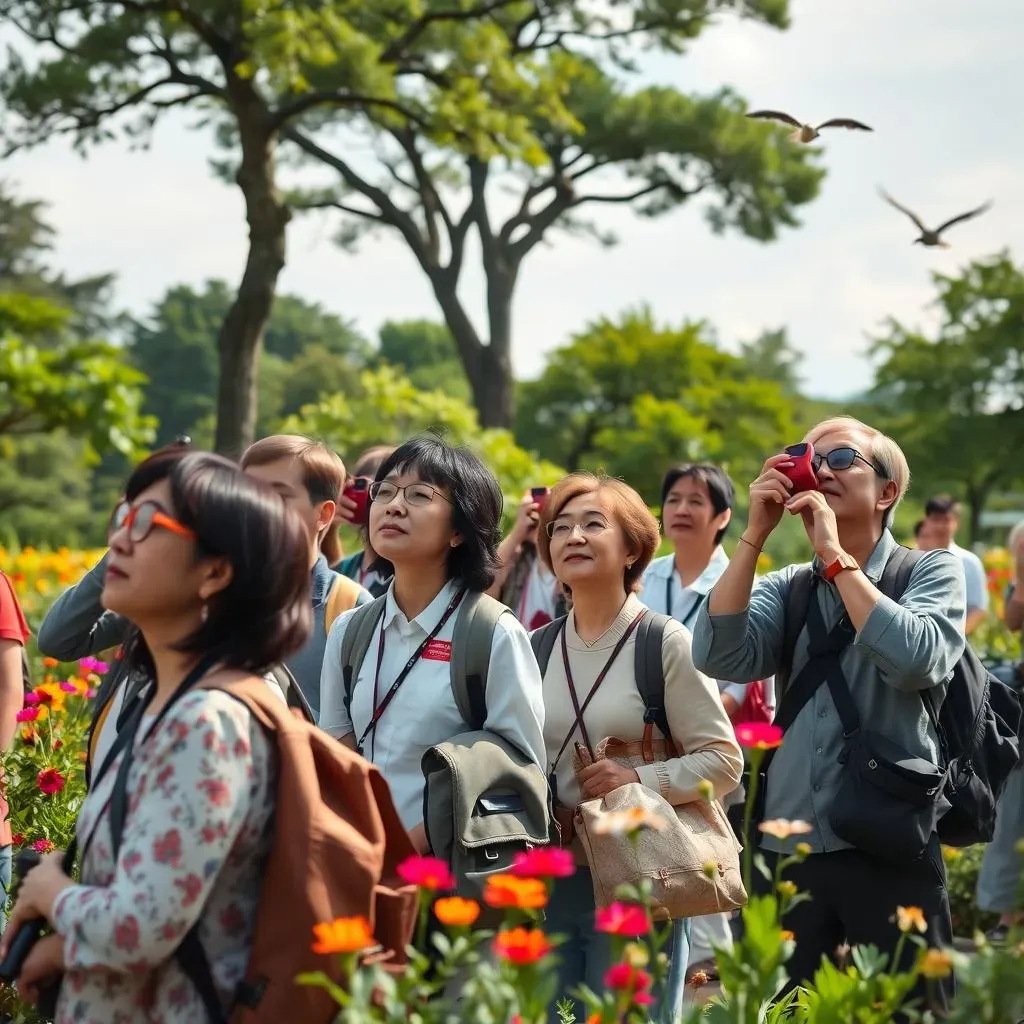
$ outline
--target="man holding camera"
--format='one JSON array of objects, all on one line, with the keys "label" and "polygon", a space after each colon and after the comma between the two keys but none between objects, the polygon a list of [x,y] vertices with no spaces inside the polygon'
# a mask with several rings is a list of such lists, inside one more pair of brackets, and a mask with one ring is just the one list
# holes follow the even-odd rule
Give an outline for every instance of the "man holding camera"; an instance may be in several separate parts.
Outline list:
[{"label": "man holding camera", "polygon": [[[799,836],[812,852],[786,876],[812,898],[789,911],[783,925],[795,934],[796,951],[787,965],[791,986],[810,979],[822,961],[843,945],[872,944],[892,956],[900,936],[896,907],[921,909],[917,926],[932,947],[951,942],[951,924],[944,869],[935,824],[945,807],[934,796],[942,756],[930,709],[940,707],[950,675],[964,650],[964,574],[953,552],[931,550],[914,566],[899,602],[879,590],[888,562],[903,553],[887,528],[910,480],[906,458],[893,440],[861,422],[843,416],[816,425],[801,444],[768,459],[750,489],[749,519],[734,555],[694,624],[694,665],[709,675],[743,681],[777,674],[777,722],[785,731],[783,743],[766,761],[763,820],[805,821],[807,830]],[[758,554],[785,513],[801,516],[813,553],[812,573],[795,564],[769,574],[752,590]],[[757,840],[771,868],[796,842],[761,833]],[[916,771],[898,779],[904,788],[922,787],[895,797],[881,785],[909,763]],[[796,578],[807,588],[796,606]],[[917,947],[904,946],[909,962]]]}]

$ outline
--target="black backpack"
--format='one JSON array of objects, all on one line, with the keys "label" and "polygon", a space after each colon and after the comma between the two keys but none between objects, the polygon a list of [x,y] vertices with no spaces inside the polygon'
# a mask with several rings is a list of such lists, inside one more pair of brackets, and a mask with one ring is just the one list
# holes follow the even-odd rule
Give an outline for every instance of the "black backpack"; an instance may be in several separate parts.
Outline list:
[{"label": "black backpack", "polygon": [[[931,690],[920,691],[920,696],[938,734],[943,763],[947,766],[945,793],[952,807],[939,821],[937,831],[941,842],[954,848],[992,841],[996,818],[996,805],[1009,774],[1020,762],[1021,697],[1018,692],[991,674],[968,643],[952,674],[944,701],[938,708]],[[785,615],[784,658],[791,659],[796,640],[804,624],[814,589],[813,569],[805,565],[794,574],[788,591]],[[878,589],[897,603],[905,593],[913,568],[926,553],[900,546],[884,567]],[[776,682],[786,683],[791,665],[781,668]]]},{"label": "black backpack", "polygon": [[[671,733],[664,704],[665,684],[662,656],[662,645],[665,628],[672,619],[668,616],[647,611],[637,624],[635,638],[634,671],[637,687],[645,706],[644,724],[652,724],[657,727],[665,738],[671,738]],[[530,641],[543,678],[554,646],[567,617],[563,616],[530,633]]]}]

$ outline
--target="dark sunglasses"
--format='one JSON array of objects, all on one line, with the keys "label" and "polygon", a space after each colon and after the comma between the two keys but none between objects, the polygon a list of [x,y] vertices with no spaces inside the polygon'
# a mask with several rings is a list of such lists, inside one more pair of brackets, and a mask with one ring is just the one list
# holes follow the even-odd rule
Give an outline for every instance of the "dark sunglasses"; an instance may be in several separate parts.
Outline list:
[{"label": "dark sunglasses", "polygon": [[148,537],[154,528],[162,528],[189,540],[196,540],[196,535],[192,530],[166,514],[156,502],[147,501],[135,506],[126,501],[122,501],[114,509],[108,527],[108,538],[125,528],[132,543],[140,543]]},{"label": "dark sunglasses", "polygon": [[888,479],[888,475],[880,466],[864,457],[852,447],[839,447],[823,455],[817,452],[812,456],[811,463],[813,469],[816,474],[820,471],[821,466],[824,462],[831,471],[843,471],[849,469],[857,459],[862,461],[884,479]]}]

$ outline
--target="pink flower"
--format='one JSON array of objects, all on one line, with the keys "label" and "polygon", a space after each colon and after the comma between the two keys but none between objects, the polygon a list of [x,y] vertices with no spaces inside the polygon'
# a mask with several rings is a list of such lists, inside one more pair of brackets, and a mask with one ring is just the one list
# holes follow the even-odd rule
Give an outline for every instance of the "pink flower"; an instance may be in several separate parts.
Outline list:
[{"label": "pink flower", "polygon": [[397,873],[403,881],[431,891],[455,889],[456,882],[450,871],[447,862],[434,857],[412,856],[398,865]]},{"label": "pink flower", "polygon": [[97,691],[94,689],[88,689],[85,694],[86,699],[93,699],[96,695]]},{"label": "pink flower", "polygon": [[736,726],[735,731],[737,742],[744,747],[762,750],[776,748],[782,744],[783,733],[780,728],[772,724],[761,722],[745,722]]},{"label": "pink flower", "polygon": [[619,936],[636,937],[649,931],[650,923],[646,909],[641,904],[615,902],[608,906],[597,910],[595,927],[596,931]]},{"label": "pink flower", "polygon": [[606,974],[604,980],[605,986],[611,990],[628,994],[633,1004],[639,1006],[648,1006],[653,1004],[654,1000],[649,991],[653,981],[652,975],[628,963],[621,963],[612,966]]},{"label": "pink flower", "polygon": [[93,657],[87,657],[80,660],[79,664],[82,671],[86,673],[95,673],[101,675],[105,674],[109,668],[108,664]]},{"label": "pink flower", "polygon": [[25,695],[24,700],[26,705],[37,705],[41,702],[41,698],[35,692],[30,692]]},{"label": "pink flower", "polygon": [[74,694],[78,692],[78,691],[74,684],[64,681],[59,684],[61,689],[65,692],[70,694]]},{"label": "pink flower", "polygon": [[51,840],[43,838],[32,843],[32,849],[41,854],[49,853],[55,849],[55,845]]},{"label": "pink flower", "polygon": [[576,869],[574,858],[569,850],[549,846],[532,849],[526,852],[516,854],[511,874],[519,877],[534,878],[563,878],[572,876]]},{"label": "pink flower", "polygon": [[39,707],[26,707],[17,712],[16,717],[16,721],[19,722],[35,721],[39,715]]},{"label": "pink flower", "polygon": [[52,768],[42,770],[38,773],[37,780],[38,787],[43,794],[47,795],[54,795],[62,791],[66,781],[59,771]]}]

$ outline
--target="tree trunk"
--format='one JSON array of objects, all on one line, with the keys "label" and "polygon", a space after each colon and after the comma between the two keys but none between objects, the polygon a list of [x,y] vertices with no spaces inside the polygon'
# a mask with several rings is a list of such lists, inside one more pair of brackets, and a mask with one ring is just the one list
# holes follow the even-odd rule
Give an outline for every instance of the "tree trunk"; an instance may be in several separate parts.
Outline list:
[{"label": "tree trunk", "polygon": [[969,544],[972,548],[981,540],[981,519],[990,488],[979,485],[968,485],[966,491],[969,519],[968,523],[969,539]]},{"label": "tree trunk", "polygon": [[236,459],[254,439],[257,410],[259,358],[266,329],[272,310],[278,277],[285,264],[286,229],[290,214],[278,196],[275,186],[274,137],[266,130],[264,117],[239,115],[242,161],[236,180],[244,195],[250,243],[245,268],[235,299],[224,320],[218,336],[219,372],[215,447],[217,451]]},{"label": "tree trunk", "polygon": [[495,320],[491,311],[495,307],[500,314],[501,306],[493,307],[489,300],[489,316],[492,332],[490,344],[484,344],[456,292],[456,282],[441,273],[431,275],[432,286],[447,325],[455,341],[464,370],[469,381],[480,426],[486,428],[498,427],[512,429],[514,422],[514,381],[509,354],[509,332],[512,292],[508,291],[503,314],[498,320],[498,344],[495,343]]}]

